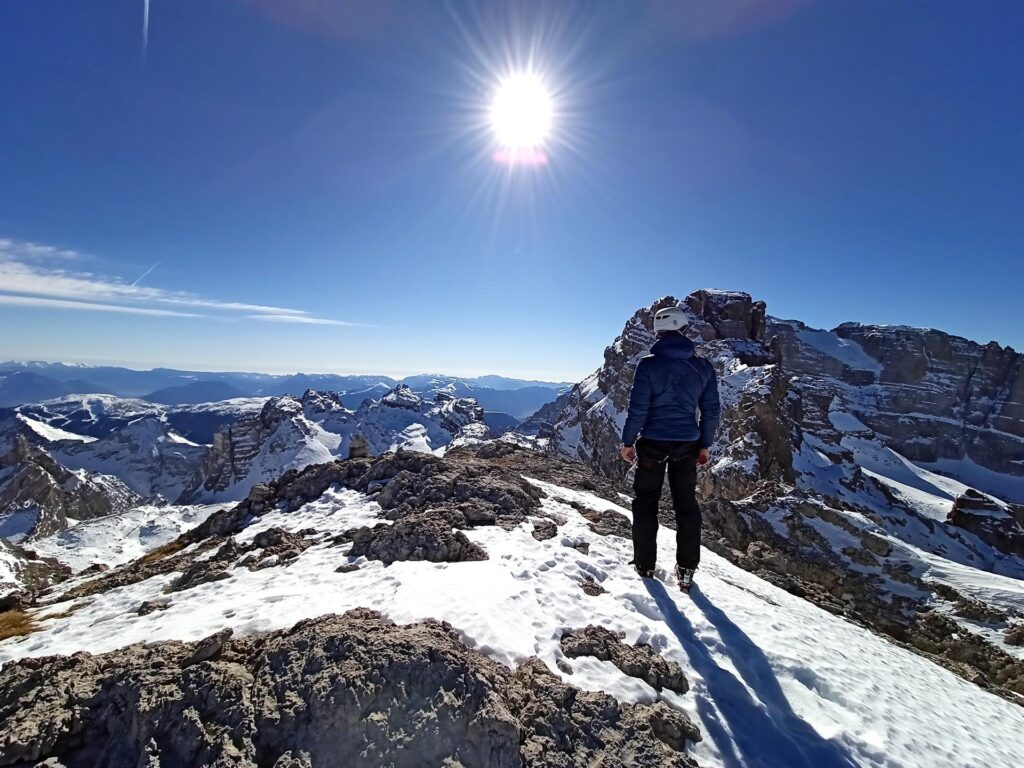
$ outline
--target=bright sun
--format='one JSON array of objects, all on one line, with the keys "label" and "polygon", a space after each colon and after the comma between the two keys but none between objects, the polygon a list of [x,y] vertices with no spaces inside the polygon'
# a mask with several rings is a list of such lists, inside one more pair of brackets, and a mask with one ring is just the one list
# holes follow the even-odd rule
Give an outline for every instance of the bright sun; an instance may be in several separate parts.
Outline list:
[{"label": "bright sun", "polygon": [[540,146],[549,133],[552,121],[552,102],[543,82],[535,75],[528,73],[520,73],[508,76],[500,82],[491,106],[490,115],[491,124],[500,145],[509,150],[531,150]]}]

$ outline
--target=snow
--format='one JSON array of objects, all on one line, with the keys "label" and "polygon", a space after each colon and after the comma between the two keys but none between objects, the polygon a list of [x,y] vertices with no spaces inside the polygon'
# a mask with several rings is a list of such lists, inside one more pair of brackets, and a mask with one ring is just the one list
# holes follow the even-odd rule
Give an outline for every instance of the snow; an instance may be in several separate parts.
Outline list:
[{"label": "snow", "polygon": [[96,438],[77,434],[58,428],[37,420],[28,417],[23,414],[19,413],[16,418],[25,424],[40,436],[49,441],[53,442],[63,440],[72,440],[86,443],[95,442]]},{"label": "snow", "polygon": [[192,441],[173,431],[168,431],[166,437],[166,441],[170,443],[186,445],[193,447],[202,447],[197,443]]},{"label": "snow", "polygon": [[[681,664],[693,688],[689,694],[659,693],[607,663],[589,657],[570,661],[575,673],[565,679],[582,688],[606,691],[622,701],[663,700],[699,721],[706,740],[691,749],[701,766],[772,766],[830,768],[837,766],[1010,766],[1024,764],[1024,708],[990,694],[923,658],[782,591],[707,551],[691,598],[681,595],[671,584],[640,580],[628,565],[631,545],[626,539],[593,535],[583,517],[567,503],[575,500],[594,508],[627,511],[597,497],[537,482],[549,494],[544,509],[565,521],[554,540],[534,541],[529,521],[511,531],[482,526],[466,533],[490,553],[487,561],[449,564],[401,562],[388,567],[360,559],[355,573],[335,573],[337,566],[348,561],[345,548],[317,542],[286,567],[232,571],[231,577],[172,594],[162,593],[173,573],[81,600],[79,609],[64,618],[43,621],[39,632],[0,643],[0,660],[86,650],[98,653],[134,642],[172,639],[196,640],[228,626],[238,634],[288,627],[303,618],[369,605],[402,623],[433,617],[451,622],[466,643],[512,666],[535,654],[553,669],[562,656],[558,640],[564,630],[596,623],[622,633],[626,642],[646,641],[660,654]],[[272,524],[298,530],[311,526],[329,533],[377,521],[378,505],[353,491],[334,490],[293,513],[275,512],[258,519],[238,537],[245,540]],[[138,604],[154,598],[168,603],[168,609],[138,617]],[[585,596],[579,585],[590,576],[607,591],[598,597]],[[659,552],[662,565],[672,562],[672,535],[663,535]],[[40,609],[42,615],[69,607],[65,601]],[[585,556],[569,545],[589,541],[590,552]]]},{"label": "snow", "polygon": [[919,463],[919,466],[933,473],[948,475],[964,484],[1007,501],[1024,504],[1024,476],[1017,476],[1000,473],[979,465],[969,458],[958,459],[943,459],[930,463]]},{"label": "snow", "polygon": [[13,543],[18,543],[30,535],[39,518],[39,508],[33,505],[29,505],[9,510],[0,515],[0,539],[4,539]]},{"label": "snow", "polygon": [[51,536],[34,540],[31,546],[39,555],[53,557],[72,568],[76,572],[98,562],[112,567],[138,558],[150,551],[169,542],[202,522],[223,505],[198,505],[194,506],[140,506],[118,514],[82,521],[72,527]]},{"label": "snow", "polygon": [[850,413],[837,410],[829,411],[828,417],[832,425],[837,431],[847,433],[860,433],[871,432],[870,428],[861,422],[857,417]]},{"label": "snow", "polygon": [[963,483],[931,472],[911,462],[896,452],[871,439],[845,436],[842,441],[842,447],[851,450],[856,461],[866,474],[881,482],[910,507],[924,516],[944,523],[952,508],[953,500],[969,488]]},{"label": "snow", "polygon": [[801,341],[828,356],[836,359],[855,370],[865,370],[880,374],[883,369],[881,364],[865,352],[861,346],[853,340],[845,339],[830,331],[804,328],[796,331],[796,335]]},{"label": "snow", "polygon": [[0,595],[4,594],[11,589],[17,588],[20,583],[14,565],[16,561],[13,555],[8,552],[6,548],[0,546]]}]

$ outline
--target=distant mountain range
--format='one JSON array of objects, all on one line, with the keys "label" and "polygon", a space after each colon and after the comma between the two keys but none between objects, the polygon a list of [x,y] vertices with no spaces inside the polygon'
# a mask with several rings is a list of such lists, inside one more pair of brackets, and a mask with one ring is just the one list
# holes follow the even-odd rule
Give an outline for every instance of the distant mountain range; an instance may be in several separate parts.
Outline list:
[{"label": "distant mountain range", "polygon": [[294,374],[280,375],[240,372],[202,372],[160,368],[144,371],[115,367],[43,362],[0,362],[0,407],[10,407],[75,394],[108,394],[139,399],[166,405],[185,405],[219,401],[241,397],[265,397],[301,394],[309,389],[338,392],[350,407],[356,408],[366,399],[376,399],[402,383],[418,394],[449,393],[457,397],[474,397],[486,411],[506,414],[518,420],[528,417],[572,384],[568,383],[523,380],[494,375],[466,378],[437,374],[413,375],[400,380],[381,375]]}]

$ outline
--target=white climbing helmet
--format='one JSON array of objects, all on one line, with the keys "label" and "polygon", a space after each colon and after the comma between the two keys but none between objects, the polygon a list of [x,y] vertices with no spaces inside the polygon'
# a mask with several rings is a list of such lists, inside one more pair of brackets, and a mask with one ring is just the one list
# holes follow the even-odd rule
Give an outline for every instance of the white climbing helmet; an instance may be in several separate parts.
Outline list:
[{"label": "white climbing helmet", "polygon": [[688,325],[687,316],[684,310],[677,306],[669,306],[656,312],[654,318],[654,331],[659,333],[666,331],[678,331],[683,329]]}]

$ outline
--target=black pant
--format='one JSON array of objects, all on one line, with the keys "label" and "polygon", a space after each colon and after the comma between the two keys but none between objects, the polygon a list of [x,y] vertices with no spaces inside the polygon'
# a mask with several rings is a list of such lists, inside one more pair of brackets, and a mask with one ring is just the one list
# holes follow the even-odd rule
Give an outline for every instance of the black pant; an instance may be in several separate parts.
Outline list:
[{"label": "black pant", "polygon": [[680,567],[693,569],[698,566],[700,556],[701,512],[696,499],[696,461],[699,451],[698,441],[666,441],[641,438],[636,442],[637,462],[634,483],[632,534],[634,550],[634,562],[641,568],[654,569],[657,555],[658,507],[667,468],[676,521],[677,562]]}]

